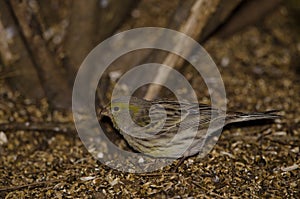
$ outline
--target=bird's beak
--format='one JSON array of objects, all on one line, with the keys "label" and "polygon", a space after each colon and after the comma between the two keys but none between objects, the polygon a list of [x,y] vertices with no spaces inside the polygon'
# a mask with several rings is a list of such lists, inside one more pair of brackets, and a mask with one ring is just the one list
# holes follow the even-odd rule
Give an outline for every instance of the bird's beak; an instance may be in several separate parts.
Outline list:
[{"label": "bird's beak", "polygon": [[109,114],[107,108],[103,108],[100,113],[101,118],[105,116],[109,116]]}]

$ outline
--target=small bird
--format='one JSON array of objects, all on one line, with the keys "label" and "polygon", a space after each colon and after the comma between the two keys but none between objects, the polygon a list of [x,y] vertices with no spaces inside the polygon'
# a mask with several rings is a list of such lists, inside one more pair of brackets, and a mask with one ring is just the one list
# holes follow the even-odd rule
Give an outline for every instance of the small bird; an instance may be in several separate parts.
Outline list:
[{"label": "small bird", "polygon": [[[201,151],[206,138],[211,134],[220,130],[226,125],[232,123],[265,119],[276,119],[281,117],[273,111],[248,113],[234,112],[226,112],[216,108],[213,108],[205,104],[182,102],[167,100],[166,99],[149,101],[134,97],[122,97],[113,100],[101,110],[100,116],[108,116],[111,120],[114,126],[123,136],[129,145],[136,151],[153,157],[181,159],[180,164],[186,158],[197,154]],[[211,121],[213,124],[210,131],[207,131]],[[129,100],[130,104],[126,104]]]}]

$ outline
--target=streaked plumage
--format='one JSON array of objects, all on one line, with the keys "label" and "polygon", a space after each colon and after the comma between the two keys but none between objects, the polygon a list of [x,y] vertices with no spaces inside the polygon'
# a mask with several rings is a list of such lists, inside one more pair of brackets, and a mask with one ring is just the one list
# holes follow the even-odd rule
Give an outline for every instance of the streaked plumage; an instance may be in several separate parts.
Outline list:
[{"label": "streaked plumage", "polygon": [[[180,103],[176,101],[162,100],[147,101],[139,98],[131,97],[129,106],[124,103],[129,97],[123,97],[114,100],[102,110],[101,114],[110,117],[116,129],[120,131],[120,132],[131,147],[140,152],[154,157],[179,158],[185,158],[199,153],[202,149],[209,124],[213,115],[214,123],[211,135],[215,131],[222,129],[224,125],[231,123],[264,119],[275,119],[280,117],[272,111],[260,113],[225,112],[221,110],[214,108],[204,104],[190,103]],[[134,122],[141,127],[144,127],[142,131],[135,129],[139,129],[129,125],[128,119],[125,115],[126,107],[129,107],[129,112]],[[128,129],[131,131],[125,132],[118,125],[116,121],[118,121]],[[163,124],[161,117],[166,113],[165,123]],[[162,130],[158,132],[155,130],[163,125]],[[222,120],[226,121],[223,126]],[[180,126],[181,131],[177,132]],[[198,119],[200,112],[200,118]]]}]

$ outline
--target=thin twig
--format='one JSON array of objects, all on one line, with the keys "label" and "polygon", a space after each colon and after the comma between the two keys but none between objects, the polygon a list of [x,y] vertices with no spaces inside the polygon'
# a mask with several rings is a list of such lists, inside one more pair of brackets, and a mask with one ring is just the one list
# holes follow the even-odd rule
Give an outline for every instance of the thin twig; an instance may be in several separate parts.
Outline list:
[{"label": "thin twig", "polygon": [[168,176],[178,174],[174,172],[175,173],[170,172],[172,173],[168,172],[169,173],[165,172],[167,173],[140,173],[135,175],[148,177],[155,176],[160,176],[167,175]]},{"label": "thin twig", "polygon": [[48,181],[39,182],[28,184],[16,186],[1,187],[0,190],[0,192],[9,191],[14,191],[27,188],[30,189],[31,189],[35,188],[40,187],[51,184],[51,183],[55,183],[60,182],[66,180],[64,179],[58,179],[54,180],[50,180]]},{"label": "thin twig", "polygon": [[192,181],[193,184],[200,188],[204,190],[209,194],[217,198],[223,198],[221,199],[226,198],[216,193],[211,191],[197,183],[198,182]]},{"label": "thin twig", "polygon": [[47,131],[64,133],[71,132],[76,132],[76,127],[75,129],[74,123],[68,122],[70,123],[47,123],[43,122],[35,123],[26,122],[24,123],[4,123],[0,124],[0,131],[16,131],[20,130],[27,131]]}]

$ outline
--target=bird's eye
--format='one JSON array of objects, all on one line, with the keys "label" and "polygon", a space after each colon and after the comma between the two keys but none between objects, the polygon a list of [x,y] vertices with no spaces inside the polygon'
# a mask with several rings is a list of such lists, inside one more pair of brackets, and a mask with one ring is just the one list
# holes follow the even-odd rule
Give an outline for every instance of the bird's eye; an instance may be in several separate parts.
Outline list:
[{"label": "bird's eye", "polygon": [[119,107],[113,107],[113,111],[115,112],[119,111]]}]

